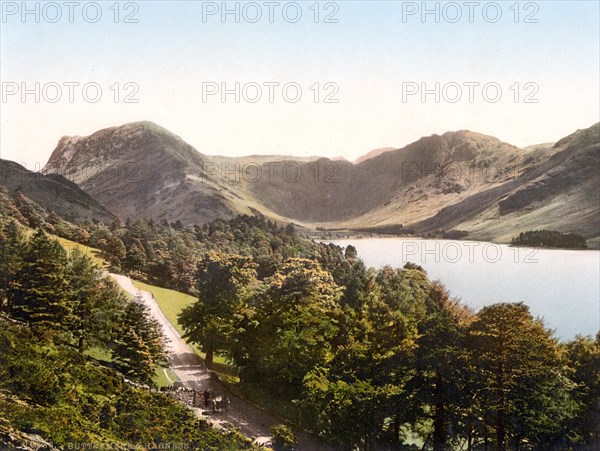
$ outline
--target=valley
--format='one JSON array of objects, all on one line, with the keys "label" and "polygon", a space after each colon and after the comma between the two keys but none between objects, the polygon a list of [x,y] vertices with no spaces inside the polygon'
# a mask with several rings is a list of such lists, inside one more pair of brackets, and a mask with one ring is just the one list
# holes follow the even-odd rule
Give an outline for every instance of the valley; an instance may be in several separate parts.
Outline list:
[{"label": "valley", "polygon": [[[474,439],[485,442],[489,430],[507,429],[514,439],[550,446],[565,440],[567,429],[582,434],[568,439],[573,446],[594,442],[597,390],[591,377],[600,361],[594,314],[598,292],[587,286],[597,270],[597,251],[532,250],[545,259],[532,266],[527,249],[502,245],[522,236],[523,244],[547,240],[549,245],[591,247],[598,243],[599,124],[574,133],[556,143],[520,149],[490,137],[465,130],[422,138],[402,149],[378,151],[356,163],[315,157],[255,156],[240,158],[202,155],[178,137],[153,123],[143,122],[102,130],[88,137],[63,137],[40,175],[3,160],[0,201],[1,248],[0,321],[7,325],[0,359],[13,375],[0,382],[0,396],[8,407],[0,408],[0,443],[17,444],[34,433],[61,446],[101,438],[122,447],[168,438],[213,449],[254,449],[260,445],[308,450],[382,446],[410,450],[432,443],[464,446]],[[99,381],[121,377],[141,416],[134,420],[143,434],[122,426],[132,408],[106,388],[103,414],[59,432],[49,412],[68,408],[74,424],[87,414],[87,403],[69,395],[71,387],[54,381],[57,397],[43,389],[46,373],[16,370],[24,365],[38,365],[48,345],[56,356],[51,377],[77,379],[60,365],[83,365],[100,374]],[[178,401],[166,401],[152,389],[169,383],[172,376],[187,389],[206,389],[228,396],[234,408],[215,417],[205,410],[184,414]],[[449,245],[501,249],[504,257],[496,261],[487,254],[466,264],[445,253]],[[518,412],[494,406],[500,383],[536,387],[531,391],[512,390],[510,401],[526,407]],[[331,241],[337,235],[407,235],[403,238]],[[544,411],[543,434],[530,414],[541,405]],[[569,271],[563,264],[575,255],[582,266]],[[501,354],[507,345],[518,361],[514,366]],[[414,251],[416,246],[435,256],[435,265]],[[155,429],[147,416],[150,411],[161,418]],[[37,331],[20,342],[23,327]],[[431,419],[430,410],[445,411],[447,416]],[[513,424],[527,425],[526,439]],[[498,423],[501,414],[511,417],[511,424]],[[98,387],[79,381],[84,392]],[[431,397],[440,390],[448,390],[448,397]],[[478,423],[476,411],[491,419]],[[33,404],[21,408],[22,396]],[[494,373],[499,364],[508,372]],[[481,399],[472,394],[489,390]]]}]

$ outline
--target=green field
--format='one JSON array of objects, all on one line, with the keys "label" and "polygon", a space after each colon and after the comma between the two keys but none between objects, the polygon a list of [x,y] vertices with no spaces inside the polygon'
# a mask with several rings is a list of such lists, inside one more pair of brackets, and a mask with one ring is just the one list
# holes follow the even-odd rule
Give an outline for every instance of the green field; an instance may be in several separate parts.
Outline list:
[{"label": "green field", "polygon": [[153,294],[159,306],[163,313],[169,321],[182,336],[183,334],[183,330],[177,321],[177,316],[185,307],[194,303],[197,299],[196,297],[178,292],[173,290],[157,287],[141,282],[133,280],[134,286],[144,291],[147,291]]},{"label": "green field", "polygon": [[86,255],[90,257],[95,264],[104,269],[108,267],[108,263],[104,259],[100,257],[100,251],[94,248],[86,246],[82,244],[71,241],[67,239],[56,236],[52,236],[57,239],[60,243],[67,251],[67,252],[71,252],[74,248],[78,248]]},{"label": "green field", "polygon": [[172,385],[176,378],[175,374],[171,370],[167,368],[160,368],[155,371],[154,383],[159,387],[169,386]]}]

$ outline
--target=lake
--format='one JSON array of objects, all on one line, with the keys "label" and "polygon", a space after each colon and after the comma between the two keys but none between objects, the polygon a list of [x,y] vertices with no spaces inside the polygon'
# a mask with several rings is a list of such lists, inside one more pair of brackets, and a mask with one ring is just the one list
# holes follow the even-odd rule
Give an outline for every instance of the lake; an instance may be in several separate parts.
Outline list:
[{"label": "lake", "polygon": [[529,306],[533,315],[543,318],[546,326],[556,331],[556,335],[562,340],[569,340],[577,334],[595,335],[600,327],[600,250],[569,250],[518,248],[490,243],[471,241],[429,240],[405,238],[368,238],[330,241],[341,246],[353,245],[366,265],[379,268],[385,265],[400,267],[409,261],[421,265],[432,280],[440,280],[448,289],[453,296],[475,309],[498,302],[515,302],[522,301]]}]

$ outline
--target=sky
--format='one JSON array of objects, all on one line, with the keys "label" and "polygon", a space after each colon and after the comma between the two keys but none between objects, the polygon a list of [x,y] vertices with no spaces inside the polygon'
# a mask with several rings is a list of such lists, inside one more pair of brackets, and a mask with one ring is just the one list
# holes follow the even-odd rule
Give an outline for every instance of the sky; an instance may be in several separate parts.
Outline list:
[{"label": "sky", "polygon": [[600,121],[600,14],[598,1],[399,2],[192,2],[166,1],[114,2],[39,2],[1,1],[0,76],[2,87],[0,110],[0,157],[22,163],[32,170],[42,168],[62,135],[88,135],[99,129],[149,119],[175,133],[204,154],[236,156],[260,154],[343,156],[351,161],[377,147],[402,147],[424,136],[463,129],[485,133],[520,147],[553,141]]}]

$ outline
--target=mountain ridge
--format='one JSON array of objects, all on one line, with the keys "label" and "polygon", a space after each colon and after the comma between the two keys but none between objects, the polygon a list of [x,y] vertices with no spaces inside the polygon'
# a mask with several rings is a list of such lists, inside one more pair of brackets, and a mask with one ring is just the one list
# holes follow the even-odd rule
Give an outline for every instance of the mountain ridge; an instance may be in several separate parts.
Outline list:
[{"label": "mountain ridge", "polygon": [[[469,231],[469,238],[510,239],[506,234],[522,232],[519,217],[539,218],[524,223],[529,227],[555,220],[571,231],[582,232],[589,238],[600,235],[593,223],[600,214],[592,188],[599,178],[588,168],[597,168],[599,149],[598,124],[576,131],[551,145],[537,145],[522,149],[491,136],[467,130],[460,130],[427,136],[399,149],[387,150],[357,163],[314,157],[263,156],[233,157],[203,155],[176,135],[151,122],[137,122],[98,131],[87,137],[62,137],[43,170],[44,174],[61,174],[74,181],[86,192],[120,216],[175,220],[190,224],[207,222],[217,217],[228,218],[240,213],[260,212],[271,218],[313,227],[353,229],[394,225],[402,225],[422,233],[451,228]],[[579,225],[576,210],[561,200],[564,195],[576,196],[585,220]],[[549,207],[552,213],[542,220],[531,211]],[[498,232],[491,238],[483,225]]]}]

